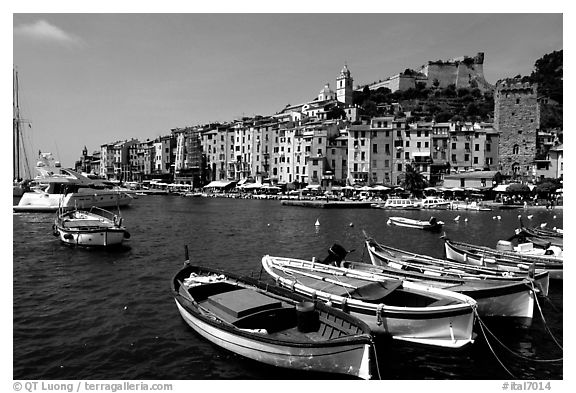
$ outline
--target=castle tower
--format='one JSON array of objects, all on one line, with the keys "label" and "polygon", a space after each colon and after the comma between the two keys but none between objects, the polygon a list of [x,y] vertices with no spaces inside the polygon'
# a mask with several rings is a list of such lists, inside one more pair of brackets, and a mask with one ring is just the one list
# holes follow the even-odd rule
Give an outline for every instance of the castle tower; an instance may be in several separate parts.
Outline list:
[{"label": "castle tower", "polygon": [[351,105],[353,97],[353,80],[349,70],[345,64],[339,75],[336,80],[337,86],[336,94],[337,96],[337,101],[343,103],[347,105]]},{"label": "castle tower", "polygon": [[518,80],[497,81],[495,96],[494,119],[494,127],[499,134],[499,169],[502,175],[510,176],[514,179],[521,180],[533,179],[534,163],[536,152],[537,134],[540,124],[539,106],[537,100],[537,84],[523,83]]}]

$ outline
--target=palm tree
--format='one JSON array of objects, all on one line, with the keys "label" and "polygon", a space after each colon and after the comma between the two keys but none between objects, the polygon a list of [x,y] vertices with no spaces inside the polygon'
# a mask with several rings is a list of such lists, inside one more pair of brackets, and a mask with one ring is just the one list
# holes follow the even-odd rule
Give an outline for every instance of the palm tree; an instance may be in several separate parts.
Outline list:
[{"label": "palm tree", "polygon": [[419,172],[410,165],[406,165],[406,170],[402,186],[405,190],[411,192],[415,196],[421,196],[425,187],[427,187],[427,182],[420,172]]}]

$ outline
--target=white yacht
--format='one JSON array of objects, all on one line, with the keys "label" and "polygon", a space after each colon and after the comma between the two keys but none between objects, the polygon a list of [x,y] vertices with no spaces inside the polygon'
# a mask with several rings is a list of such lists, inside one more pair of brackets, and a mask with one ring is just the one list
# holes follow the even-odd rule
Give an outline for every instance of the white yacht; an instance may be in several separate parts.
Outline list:
[{"label": "white yacht", "polygon": [[36,170],[40,173],[34,180],[35,185],[30,191],[23,194],[17,206],[12,206],[15,212],[54,212],[60,208],[65,210],[74,209],[88,209],[94,206],[102,208],[120,207],[127,206],[134,199],[127,193],[111,189],[104,180],[90,179],[70,169],[61,168],[58,162],[54,161],[52,166],[45,162],[51,158],[44,152],[44,160],[37,163]]}]

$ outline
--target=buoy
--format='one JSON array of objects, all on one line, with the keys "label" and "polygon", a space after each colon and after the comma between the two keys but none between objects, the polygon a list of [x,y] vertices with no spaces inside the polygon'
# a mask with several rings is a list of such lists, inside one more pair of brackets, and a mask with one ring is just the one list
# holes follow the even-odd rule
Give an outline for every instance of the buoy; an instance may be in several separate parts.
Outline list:
[{"label": "buoy", "polygon": [[318,219],[317,218],[315,225],[316,226],[320,226],[320,223]]},{"label": "buoy", "polygon": [[270,223],[268,223],[267,225],[269,228],[270,224]]},{"label": "buoy", "polygon": [[519,213],[518,218],[521,219],[522,215],[521,216]]},{"label": "buoy", "polygon": [[131,236],[129,232],[127,231],[125,231],[124,234],[124,238],[126,239],[130,239]]},{"label": "buoy", "polygon": [[533,215],[528,215],[527,217],[528,219],[532,219]]},{"label": "buoy", "polygon": [[557,216],[555,215],[554,214],[553,219],[556,219]]},{"label": "buoy", "polygon": [[499,214],[497,217],[498,220],[501,220],[501,216]]},{"label": "buoy", "polygon": [[465,218],[464,221],[467,222],[468,222],[468,218]]},{"label": "buoy", "polygon": [[495,216],[493,216],[492,219],[494,220],[498,217]]},{"label": "buoy", "polygon": [[548,223],[544,223],[540,224],[540,226],[541,228],[545,228],[547,224]]},{"label": "buoy", "polygon": [[352,227],[355,225],[351,222],[350,224],[349,222],[349,226]]},{"label": "buoy", "polygon": [[459,221],[460,217],[461,216],[458,216],[454,218],[454,221]]}]

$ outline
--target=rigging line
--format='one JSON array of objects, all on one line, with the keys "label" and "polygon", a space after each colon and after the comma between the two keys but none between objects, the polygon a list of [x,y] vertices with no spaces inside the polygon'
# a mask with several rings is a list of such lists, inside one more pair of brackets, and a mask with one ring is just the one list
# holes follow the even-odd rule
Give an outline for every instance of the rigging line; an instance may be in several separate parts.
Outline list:
[{"label": "rigging line", "polygon": [[373,336],[370,340],[374,353],[374,362],[376,367],[377,375],[379,380],[382,380],[381,374],[380,372],[378,360],[378,356],[376,350],[376,345],[374,341],[374,340]]}]

